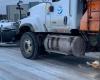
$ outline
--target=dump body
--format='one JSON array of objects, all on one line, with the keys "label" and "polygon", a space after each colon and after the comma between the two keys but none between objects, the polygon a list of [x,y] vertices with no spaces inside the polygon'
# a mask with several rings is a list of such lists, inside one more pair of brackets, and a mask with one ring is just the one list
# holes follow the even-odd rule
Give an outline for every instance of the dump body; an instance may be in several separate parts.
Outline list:
[{"label": "dump body", "polygon": [[88,0],[87,3],[87,10],[83,16],[81,20],[80,29],[80,30],[85,31],[99,32],[100,30],[100,0]]}]

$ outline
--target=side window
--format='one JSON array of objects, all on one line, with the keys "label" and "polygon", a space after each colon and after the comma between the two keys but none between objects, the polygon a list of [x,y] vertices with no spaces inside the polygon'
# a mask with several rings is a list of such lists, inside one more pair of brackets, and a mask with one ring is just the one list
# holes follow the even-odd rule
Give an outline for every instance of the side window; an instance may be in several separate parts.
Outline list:
[{"label": "side window", "polygon": [[59,0],[52,0],[52,2],[57,2],[61,0]]},{"label": "side window", "polygon": [[22,19],[26,17],[26,14],[21,14],[21,17]]}]

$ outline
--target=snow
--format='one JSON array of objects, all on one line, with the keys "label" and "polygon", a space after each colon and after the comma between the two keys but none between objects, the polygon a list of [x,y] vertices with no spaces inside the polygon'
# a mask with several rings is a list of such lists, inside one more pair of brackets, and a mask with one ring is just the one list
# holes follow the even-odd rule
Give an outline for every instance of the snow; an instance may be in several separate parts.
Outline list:
[{"label": "snow", "polygon": [[4,28],[10,28],[10,30],[13,26],[11,25],[15,22],[2,22],[4,23],[0,22],[0,29],[1,27]]}]

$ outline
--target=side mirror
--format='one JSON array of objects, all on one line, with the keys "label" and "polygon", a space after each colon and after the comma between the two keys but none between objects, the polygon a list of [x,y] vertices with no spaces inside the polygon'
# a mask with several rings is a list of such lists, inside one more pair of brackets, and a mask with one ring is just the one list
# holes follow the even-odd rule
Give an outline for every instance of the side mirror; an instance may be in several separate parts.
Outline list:
[{"label": "side mirror", "polygon": [[30,12],[27,12],[27,16],[30,16]]},{"label": "side mirror", "polygon": [[49,8],[49,12],[54,12],[54,6],[50,6]]}]

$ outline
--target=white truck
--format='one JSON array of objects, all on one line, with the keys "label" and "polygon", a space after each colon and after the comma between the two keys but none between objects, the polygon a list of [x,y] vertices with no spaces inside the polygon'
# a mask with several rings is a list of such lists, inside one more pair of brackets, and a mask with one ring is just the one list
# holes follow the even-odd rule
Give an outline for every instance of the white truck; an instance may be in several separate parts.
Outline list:
[{"label": "white truck", "polygon": [[[19,27],[18,33],[17,35],[20,40],[20,48],[23,56],[28,59],[35,59],[37,58],[39,54],[47,52],[52,53],[57,53],[67,55],[73,55],[77,57],[80,57],[85,55],[86,45],[87,44],[91,43],[91,45],[94,46],[96,45],[92,45],[92,42],[98,44],[96,37],[95,38],[94,42],[90,39],[90,37],[94,39],[94,37],[92,34],[98,35],[97,34],[99,33],[94,31],[89,32],[89,29],[84,31],[85,30],[80,30],[81,19],[84,18],[84,14],[85,15],[87,10],[90,5],[89,6],[85,6],[90,2],[97,1],[95,0],[89,0],[91,1],[83,0],[45,0],[44,2],[31,8],[28,13],[29,16],[28,17],[23,19],[19,21],[20,26]],[[100,2],[99,0],[98,1]],[[85,34],[86,33],[88,34]]]}]

